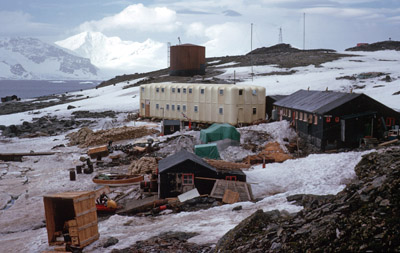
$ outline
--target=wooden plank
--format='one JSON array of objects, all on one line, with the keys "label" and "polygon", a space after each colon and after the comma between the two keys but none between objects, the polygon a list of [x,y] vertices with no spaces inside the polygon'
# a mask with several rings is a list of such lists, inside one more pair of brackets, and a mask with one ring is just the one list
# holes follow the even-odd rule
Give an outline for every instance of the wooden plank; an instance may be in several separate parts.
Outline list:
[{"label": "wooden plank", "polygon": [[77,225],[77,221],[74,219],[72,220],[67,221],[68,228],[69,227],[76,227]]},{"label": "wooden plank", "polygon": [[224,203],[228,204],[232,204],[238,202],[239,198],[239,193],[237,192],[232,191],[228,189],[227,189],[224,194],[222,201]]}]

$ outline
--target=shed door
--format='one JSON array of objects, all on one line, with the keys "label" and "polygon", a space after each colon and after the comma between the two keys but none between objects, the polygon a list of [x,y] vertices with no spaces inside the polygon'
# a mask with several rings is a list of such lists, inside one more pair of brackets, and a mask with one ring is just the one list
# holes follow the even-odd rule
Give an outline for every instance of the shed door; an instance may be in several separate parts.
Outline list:
[{"label": "shed door", "polygon": [[145,100],[145,117],[150,117],[150,100]]},{"label": "shed door", "polygon": [[345,134],[346,136],[345,132],[346,134],[345,127],[345,120],[341,120],[341,141],[344,142],[345,142]]}]

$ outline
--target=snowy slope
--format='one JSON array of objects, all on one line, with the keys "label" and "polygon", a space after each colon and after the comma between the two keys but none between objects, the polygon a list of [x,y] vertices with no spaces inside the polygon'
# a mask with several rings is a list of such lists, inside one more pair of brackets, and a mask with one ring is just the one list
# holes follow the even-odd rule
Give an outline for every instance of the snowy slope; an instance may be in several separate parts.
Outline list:
[{"label": "snowy slope", "polygon": [[70,54],[60,48],[45,43],[37,39],[31,38],[5,38],[0,40],[0,79],[84,79],[91,79],[89,80],[99,79],[98,70],[95,66],[90,63],[90,60]]},{"label": "snowy slope", "polygon": [[147,71],[164,68],[166,67],[166,60],[159,59],[160,52],[164,52],[166,48],[164,44],[148,39],[143,42],[122,41],[119,37],[108,37],[99,32],[84,32],[68,38],[64,40],[55,42],[57,45],[70,50],[83,57],[89,58],[97,67],[118,71],[126,71],[125,73],[145,72]]}]

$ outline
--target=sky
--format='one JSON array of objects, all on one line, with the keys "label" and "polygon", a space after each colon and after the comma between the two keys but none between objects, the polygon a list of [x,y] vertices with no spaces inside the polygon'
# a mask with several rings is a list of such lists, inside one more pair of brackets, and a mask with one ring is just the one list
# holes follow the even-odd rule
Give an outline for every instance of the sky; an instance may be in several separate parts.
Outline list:
[{"label": "sky", "polygon": [[341,51],[362,42],[371,43],[391,39],[400,41],[400,0],[256,0],[252,1],[240,0],[223,0],[219,1],[203,0],[154,0],[144,1],[122,0],[58,0],[16,0],[10,1],[0,0],[0,36],[6,37],[21,36],[35,37],[47,42],[52,43],[86,31],[100,32],[109,37],[116,36],[125,41],[142,43],[148,39],[165,45],[169,42],[173,45],[179,44],[178,36],[182,43],[190,43],[206,46],[206,57],[244,54],[255,48],[272,46],[280,42],[280,27],[282,31],[282,42],[290,44],[294,47],[302,49],[326,48]]}]

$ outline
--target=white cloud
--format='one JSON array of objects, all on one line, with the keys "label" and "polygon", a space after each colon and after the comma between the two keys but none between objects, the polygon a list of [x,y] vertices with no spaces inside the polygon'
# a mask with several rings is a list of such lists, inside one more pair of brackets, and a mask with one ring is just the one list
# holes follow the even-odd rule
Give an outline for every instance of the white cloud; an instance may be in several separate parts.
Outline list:
[{"label": "white cloud", "polygon": [[176,20],[176,12],[166,7],[157,7],[153,8],[145,7],[142,3],[129,6],[119,13],[115,15],[106,17],[100,20],[89,21],[80,25],[80,30],[83,31],[101,31],[99,32],[118,30],[134,30],[144,32],[170,32],[175,30],[180,25]]},{"label": "white cloud", "polygon": [[199,22],[197,22],[190,24],[186,29],[186,35],[189,37],[194,37],[192,38],[201,37],[205,35],[205,25],[203,23]]},{"label": "white cloud", "polygon": [[373,14],[373,12],[369,10],[362,9],[344,8],[323,7],[315,7],[317,8],[312,8],[304,9],[304,12],[308,14],[324,15],[328,15],[333,16],[350,18],[353,17],[364,17]]},{"label": "white cloud", "polygon": [[250,41],[250,37],[246,38],[246,35],[249,34],[249,27],[247,24],[239,23],[228,22],[223,24],[214,25],[207,28],[204,33],[209,40],[205,43],[207,53],[207,57],[214,56],[234,55],[241,54],[248,52],[249,50],[246,43]]}]

